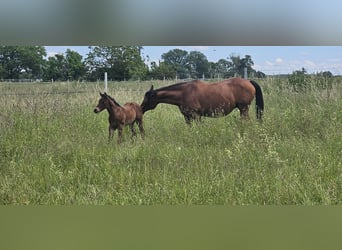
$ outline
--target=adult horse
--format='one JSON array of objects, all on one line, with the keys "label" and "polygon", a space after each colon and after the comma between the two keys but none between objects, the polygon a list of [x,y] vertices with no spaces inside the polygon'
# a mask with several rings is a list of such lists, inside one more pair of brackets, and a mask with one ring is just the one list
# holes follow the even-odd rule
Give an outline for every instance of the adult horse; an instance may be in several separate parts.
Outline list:
[{"label": "adult horse", "polygon": [[255,95],[256,98],[256,115],[258,120],[261,120],[264,108],[263,94],[260,85],[254,81],[241,78],[230,78],[219,82],[208,84],[199,80],[195,80],[188,82],[184,82],[175,84],[154,90],[153,85],[151,86],[150,90],[145,93],[144,99],[141,105],[143,113],[154,108],[160,103],[172,104],[178,106],[181,112],[184,116],[186,122],[190,124],[192,120],[199,120],[201,116],[216,117],[227,115],[236,108],[239,108],[241,118],[247,118],[249,107]]},{"label": "adult horse", "polygon": [[142,136],[144,135],[143,122],[143,115],[142,110],[139,104],[132,102],[127,103],[122,106],[114,100],[115,99],[105,93],[104,94],[100,93],[101,98],[100,99],[97,106],[95,107],[94,112],[98,113],[107,108],[109,115],[109,141],[113,136],[113,134],[116,129],[118,129],[118,143],[122,142],[122,133],[124,125],[129,125],[131,129],[133,137],[136,133],[134,127],[135,122],[138,124],[140,132]]}]

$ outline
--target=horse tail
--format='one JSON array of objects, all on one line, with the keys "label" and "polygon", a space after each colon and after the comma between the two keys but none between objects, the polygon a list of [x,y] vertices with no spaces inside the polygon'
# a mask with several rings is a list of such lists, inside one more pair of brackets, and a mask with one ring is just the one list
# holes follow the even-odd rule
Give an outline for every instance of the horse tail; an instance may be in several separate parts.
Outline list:
[{"label": "horse tail", "polygon": [[256,113],[257,119],[261,120],[264,109],[264,105],[263,94],[260,85],[256,82],[252,80],[250,80],[250,81],[254,87],[256,91],[256,95],[255,93],[256,99]]}]

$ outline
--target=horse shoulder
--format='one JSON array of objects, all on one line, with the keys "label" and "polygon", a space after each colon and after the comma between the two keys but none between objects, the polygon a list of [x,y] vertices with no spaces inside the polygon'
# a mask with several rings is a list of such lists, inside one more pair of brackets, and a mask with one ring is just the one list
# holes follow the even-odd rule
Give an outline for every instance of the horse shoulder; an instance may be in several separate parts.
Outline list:
[{"label": "horse shoulder", "polygon": [[186,85],[183,90],[182,93],[183,104],[187,106],[196,106],[196,105],[199,101],[202,92],[203,84],[203,83],[199,81],[196,81]]}]

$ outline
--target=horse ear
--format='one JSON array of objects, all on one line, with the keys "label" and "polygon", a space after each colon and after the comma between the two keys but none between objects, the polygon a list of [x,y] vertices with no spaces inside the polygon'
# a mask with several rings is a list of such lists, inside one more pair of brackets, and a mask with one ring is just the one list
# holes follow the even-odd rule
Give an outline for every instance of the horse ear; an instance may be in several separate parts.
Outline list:
[{"label": "horse ear", "polygon": [[99,93],[102,98],[104,96],[100,91]]},{"label": "horse ear", "polygon": [[150,90],[151,92],[154,88],[154,86],[152,84]]}]

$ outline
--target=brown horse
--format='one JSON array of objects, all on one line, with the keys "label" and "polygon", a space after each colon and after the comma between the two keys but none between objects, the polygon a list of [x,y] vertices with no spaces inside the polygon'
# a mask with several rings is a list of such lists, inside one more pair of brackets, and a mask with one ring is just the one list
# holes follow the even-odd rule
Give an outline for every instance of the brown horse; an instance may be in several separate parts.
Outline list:
[{"label": "brown horse", "polygon": [[129,125],[133,136],[137,135],[134,128],[135,121],[138,124],[140,132],[142,136],[144,135],[143,122],[143,115],[142,110],[139,104],[132,102],[127,103],[123,106],[116,102],[114,98],[111,97],[105,93],[104,94],[100,93],[101,98],[100,99],[97,106],[95,108],[93,112],[98,113],[107,108],[109,115],[109,141],[112,139],[114,131],[118,128],[118,143],[122,142],[122,130],[125,125]]},{"label": "brown horse", "polygon": [[190,124],[192,120],[200,120],[201,116],[215,117],[227,115],[237,107],[240,111],[240,116],[247,119],[249,106],[255,95],[256,99],[256,111],[257,119],[261,120],[264,107],[263,95],[260,87],[255,81],[238,78],[230,78],[220,82],[209,84],[203,82],[199,80],[195,80],[188,82],[179,83],[154,90],[153,85],[152,85],[150,90],[145,93],[144,99],[141,105],[143,113],[154,108],[160,103],[172,104],[178,106],[181,112],[184,116],[186,122]]}]

